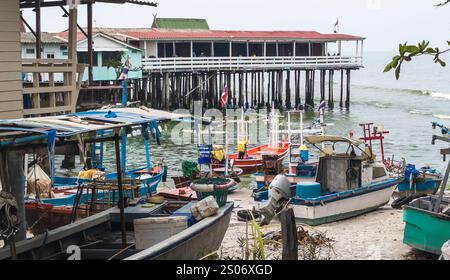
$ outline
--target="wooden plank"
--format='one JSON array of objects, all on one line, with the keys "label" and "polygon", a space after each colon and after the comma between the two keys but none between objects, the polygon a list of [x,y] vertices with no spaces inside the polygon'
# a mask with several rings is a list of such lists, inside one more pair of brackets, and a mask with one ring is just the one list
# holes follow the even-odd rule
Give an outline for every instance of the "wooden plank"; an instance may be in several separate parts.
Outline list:
[{"label": "wooden plank", "polygon": [[17,81],[21,80],[21,76],[20,72],[0,72],[0,82],[5,81]]},{"label": "wooden plank", "polygon": [[0,112],[7,111],[9,111],[22,110],[22,106],[23,106],[22,100],[16,100],[12,101],[8,101],[0,102]]},{"label": "wooden plank", "polygon": [[18,62],[4,62],[0,61],[0,72],[10,72],[14,71],[21,72],[21,64]]},{"label": "wooden plank", "polygon": [[44,108],[28,109],[24,109],[23,112],[24,116],[30,115],[34,115],[51,113],[55,113],[63,111],[70,111],[73,109],[71,105],[67,105],[69,106],[48,107]]},{"label": "wooden plank", "polygon": [[22,68],[22,71],[28,73],[51,73],[49,72],[55,73],[72,72],[72,67],[64,66],[25,66],[25,64]]},{"label": "wooden plank", "polygon": [[2,51],[7,52],[12,50],[16,50],[16,51],[21,49],[21,46],[19,41],[15,42],[8,42],[0,41],[0,51]]},{"label": "wooden plank", "polygon": [[15,0],[1,0],[0,3],[0,9],[4,11],[6,11],[17,12],[18,14],[19,8],[19,1]]},{"label": "wooden plank", "polygon": [[13,22],[9,21],[4,21],[0,20],[0,31],[15,32],[13,31],[19,32],[19,18],[18,20]]},{"label": "wooden plank", "polygon": [[17,51],[0,51],[0,61],[3,62],[20,62],[21,58],[21,52]]},{"label": "wooden plank", "polygon": [[0,33],[0,37],[2,42],[20,42],[20,32],[16,31],[12,32],[13,31],[7,32],[8,31],[3,31],[1,32]]},{"label": "wooden plank", "polygon": [[43,93],[62,92],[71,92],[74,88],[75,90],[75,86],[56,86],[54,87],[37,87],[23,88],[23,92],[24,94]]},{"label": "wooden plank", "polygon": [[0,102],[13,101],[22,101],[22,92],[20,91],[10,91],[8,92],[0,92]]},{"label": "wooden plank", "polygon": [[22,110],[21,108],[16,110],[10,111],[0,111],[0,119],[11,119],[22,118]]},{"label": "wooden plank", "polygon": [[15,13],[11,11],[7,11],[6,9],[0,9],[0,14],[1,22],[18,22],[20,17],[18,13]]},{"label": "wooden plank", "polygon": [[0,93],[2,92],[6,92],[21,89],[22,87],[22,81],[18,80],[19,81],[6,81],[0,82]]}]

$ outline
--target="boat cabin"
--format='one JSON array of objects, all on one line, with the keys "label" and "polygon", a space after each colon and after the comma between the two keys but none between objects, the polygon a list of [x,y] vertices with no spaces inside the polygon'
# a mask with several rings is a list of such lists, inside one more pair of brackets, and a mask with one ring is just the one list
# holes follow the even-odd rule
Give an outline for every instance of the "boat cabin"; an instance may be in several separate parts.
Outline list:
[{"label": "boat cabin", "polygon": [[[313,175],[316,182],[320,183],[322,194],[333,193],[356,189],[365,186],[370,185],[375,180],[386,177],[388,174],[384,165],[375,161],[370,149],[364,149],[359,148],[362,142],[344,137],[324,135],[322,136],[309,136],[305,137],[305,141],[318,149],[320,153],[316,172],[308,175]],[[297,170],[310,169],[311,165],[307,164],[299,163]]]}]

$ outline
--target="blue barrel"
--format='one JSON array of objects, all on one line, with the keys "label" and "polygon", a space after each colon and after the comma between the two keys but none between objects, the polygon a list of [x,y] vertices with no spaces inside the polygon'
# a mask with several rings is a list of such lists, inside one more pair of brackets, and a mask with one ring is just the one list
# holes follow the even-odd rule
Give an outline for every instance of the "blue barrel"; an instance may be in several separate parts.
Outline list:
[{"label": "blue barrel", "polygon": [[300,182],[302,183],[297,183],[296,188],[296,196],[300,198],[306,199],[315,198],[321,196],[321,187],[320,183],[314,182]]},{"label": "blue barrel", "polygon": [[309,159],[309,151],[307,150],[300,150],[300,157],[303,162],[307,162]]}]

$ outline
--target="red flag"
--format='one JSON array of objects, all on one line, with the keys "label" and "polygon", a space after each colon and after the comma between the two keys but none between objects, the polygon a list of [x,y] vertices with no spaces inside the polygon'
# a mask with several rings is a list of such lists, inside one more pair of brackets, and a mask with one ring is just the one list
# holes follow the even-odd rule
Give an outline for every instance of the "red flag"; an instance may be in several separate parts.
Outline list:
[{"label": "red flag", "polygon": [[220,101],[222,108],[226,108],[227,103],[228,99],[228,87],[229,86],[225,85],[223,92],[221,96]]}]

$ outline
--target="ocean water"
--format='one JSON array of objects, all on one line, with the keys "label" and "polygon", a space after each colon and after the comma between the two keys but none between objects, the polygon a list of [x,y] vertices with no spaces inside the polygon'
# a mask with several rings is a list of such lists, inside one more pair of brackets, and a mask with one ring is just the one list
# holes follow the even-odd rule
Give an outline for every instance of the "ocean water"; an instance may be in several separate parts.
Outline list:
[{"label": "ocean water", "polygon": [[[419,167],[426,165],[442,170],[445,166],[439,153],[439,149],[447,146],[441,143],[431,146],[431,138],[433,133],[440,133],[431,129],[431,122],[436,121],[450,125],[450,67],[443,68],[433,63],[430,58],[420,58],[415,61],[405,65],[399,81],[395,80],[393,73],[382,73],[383,69],[393,54],[389,53],[365,53],[365,68],[358,71],[352,71],[351,100],[351,106],[349,110],[339,108],[339,74],[335,74],[335,108],[326,110],[325,121],[334,125],[326,129],[328,134],[347,135],[348,131],[353,131],[356,136],[361,135],[360,123],[372,122],[376,124],[382,124],[389,133],[386,137],[385,142],[386,157],[393,157],[398,160],[403,158]],[[169,177],[181,174],[181,160],[196,160],[197,156],[196,147],[194,143],[180,145],[174,144],[169,131],[177,123],[165,123],[161,125],[163,130],[162,145],[158,146],[152,140],[151,149],[151,160],[156,161],[163,158],[169,169]],[[142,137],[134,137],[128,139],[127,162],[127,168],[145,165],[145,155]],[[113,147],[110,142],[106,147],[105,165],[115,169]],[[305,123],[312,121],[316,117],[314,112],[308,112],[304,119]],[[267,142],[267,132],[263,132],[260,140],[262,144]],[[253,185],[251,177],[244,179],[243,184],[249,186]],[[286,114],[280,124],[286,126]],[[186,134],[187,138],[193,138],[193,134]],[[265,110],[258,115],[264,118]],[[231,145],[230,150],[234,150],[237,145]],[[298,121],[294,115],[293,122]],[[316,106],[320,103],[317,99]]]}]

